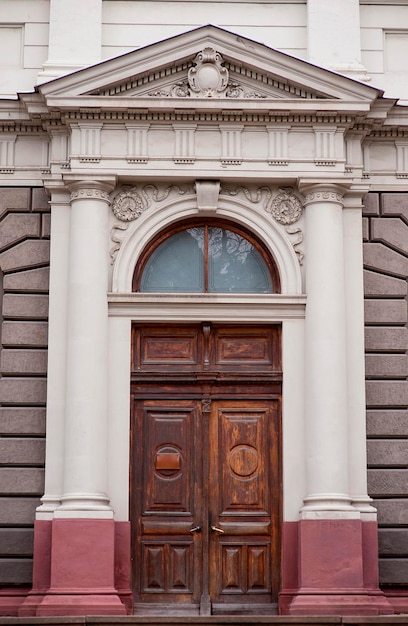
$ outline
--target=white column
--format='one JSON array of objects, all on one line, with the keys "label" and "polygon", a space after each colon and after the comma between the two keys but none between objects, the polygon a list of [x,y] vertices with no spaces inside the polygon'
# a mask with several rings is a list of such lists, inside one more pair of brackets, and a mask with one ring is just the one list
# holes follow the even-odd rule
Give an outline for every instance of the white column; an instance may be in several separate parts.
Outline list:
[{"label": "white column", "polygon": [[61,498],[62,504],[55,512],[55,517],[112,517],[107,491],[107,399],[108,377],[108,311],[107,304],[109,229],[109,194],[114,185],[94,181],[70,183],[71,199],[71,217],[67,338],[66,389],[65,447],[64,454],[64,490]]},{"label": "white column", "polygon": [[308,47],[308,58],[311,62],[340,72],[360,80],[366,80],[370,79],[361,63],[360,16],[359,0],[307,0],[307,25]]},{"label": "white column", "polygon": [[345,198],[343,213],[344,244],[345,282],[347,363],[348,409],[349,437],[349,460],[350,492],[353,506],[360,511],[362,519],[366,521],[376,519],[376,510],[371,505],[372,500],[367,494],[366,422],[365,384],[364,306],[362,224],[362,199],[367,191],[367,187],[350,191]]},{"label": "white column", "polygon": [[351,504],[349,492],[347,396],[346,324],[343,245],[343,198],[340,186],[326,184],[303,186],[302,191],[305,195],[306,217],[306,289],[307,297],[305,327],[306,464],[307,490],[301,518],[330,517],[338,515],[357,515]]},{"label": "white column", "polygon": [[48,59],[38,77],[38,82],[43,83],[56,77],[101,61],[102,4],[102,0],[50,0],[50,25]]},{"label": "white column", "polygon": [[42,504],[37,510],[36,519],[52,519],[54,510],[60,505],[60,500],[63,490],[64,427],[65,419],[66,371],[66,345],[68,286],[69,240],[70,224],[70,199],[69,192],[58,183],[56,189],[51,182],[47,187],[51,194],[50,274],[49,291],[48,356],[47,393],[47,426],[45,476],[45,493],[41,500]]}]

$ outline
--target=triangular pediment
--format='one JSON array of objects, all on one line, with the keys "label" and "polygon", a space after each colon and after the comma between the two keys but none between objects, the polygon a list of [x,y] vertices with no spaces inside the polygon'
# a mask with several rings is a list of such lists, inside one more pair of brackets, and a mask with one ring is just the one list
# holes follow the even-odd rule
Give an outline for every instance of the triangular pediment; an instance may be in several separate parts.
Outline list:
[{"label": "triangular pediment", "polygon": [[85,102],[87,106],[115,101],[117,105],[130,99],[132,106],[138,106],[138,100],[145,105],[158,100],[170,101],[178,106],[177,102],[212,100],[241,101],[261,100],[267,103],[284,100],[301,102],[320,101],[319,106],[325,101],[372,103],[381,94],[379,90],[311,64],[220,28],[208,25],[100,63],[49,82],[38,88],[49,103],[75,98]]}]

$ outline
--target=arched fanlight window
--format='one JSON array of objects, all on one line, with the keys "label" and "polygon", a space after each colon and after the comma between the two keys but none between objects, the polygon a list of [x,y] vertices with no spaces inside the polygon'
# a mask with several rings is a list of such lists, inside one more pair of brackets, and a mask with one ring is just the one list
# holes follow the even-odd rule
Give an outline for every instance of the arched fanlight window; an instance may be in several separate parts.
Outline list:
[{"label": "arched fanlight window", "polygon": [[197,222],[162,234],[149,244],[136,268],[133,284],[133,291],[156,293],[276,293],[280,291],[279,276],[276,266],[258,241],[242,230],[225,223],[209,223]]}]

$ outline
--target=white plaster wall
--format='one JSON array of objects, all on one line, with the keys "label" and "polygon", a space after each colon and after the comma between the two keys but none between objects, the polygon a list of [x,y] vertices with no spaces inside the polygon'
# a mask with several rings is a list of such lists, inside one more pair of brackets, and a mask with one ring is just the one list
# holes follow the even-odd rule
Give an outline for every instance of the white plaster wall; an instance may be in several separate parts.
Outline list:
[{"label": "white plaster wall", "polygon": [[408,66],[406,61],[408,54],[408,2],[399,3],[385,3],[381,5],[361,4],[360,9],[361,35],[362,61],[371,77],[371,84],[384,90],[387,97],[400,99],[400,104],[408,104]]},{"label": "white plaster wall", "polygon": [[[102,0],[102,42],[99,59],[112,57],[186,31],[204,24],[211,23],[243,35],[289,54],[307,59],[310,54],[324,66],[331,65],[322,39],[313,36],[314,48],[308,51],[308,8],[306,0],[225,0],[219,3],[212,0]],[[35,84],[46,79],[43,69],[56,60],[49,58],[50,29],[49,25],[51,0],[0,0],[0,98],[15,98],[17,92],[32,91]],[[371,84],[385,90],[387,97],[400,99],[401,104],[408,104],[408,69],[406,62],[408,51],[408,3],[404,0],[384,1],[360,0],[361,42],[354,42],[355,49],[361,48],[361,63],[367,71]],[[75,14],[74,10],[70,36],[67,40],[66,72],[72,62],[72,43],[78,35],[78,29],[74,28]],[[330,50],[331,57],[336,58],[341,65],[345,50]],[[98,19],[98,24],[86,24],[89,35],[101,29],[98,17],[88,19]],[[63,44],[59,43],[58,57],[63,56]],[[319,28],[319,19],[309,29]],[[316,5],[320,1],[323,5],[328,0],[313,0]],[[57,58],[58,63],[63,66],[64,58]],[[324,30],[323,16],[320,29]],[[86,58],[84,64],[91,62]]]},{"label": "white plaster wall", "polygon": [[50,0],[0,0],[0,98],[15,98],[17,91],[32,91],[37,81],[37,76],[47,58],[48,50]]},{"label": "white plaster wall", "polygon": [[102,53],[104,59],[155,42],[209,23],[222,27],[290,54],[304,58],[306,54],[306,0],[294,0],[290,2],[253,2],[232,1],[228,2],[200,1],[146,1],[134,2],[123,0],[104,0],[103,5]]}]

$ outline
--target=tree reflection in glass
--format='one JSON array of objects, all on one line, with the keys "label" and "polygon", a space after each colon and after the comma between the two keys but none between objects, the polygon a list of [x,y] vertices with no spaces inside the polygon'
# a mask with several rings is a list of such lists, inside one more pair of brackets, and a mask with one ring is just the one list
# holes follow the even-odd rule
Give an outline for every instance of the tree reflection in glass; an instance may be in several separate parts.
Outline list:
[{"label": "tree reflection in glass", "polygon": [[190,228],[175,234],[167,239],[158,246],[149,259],[143,272],[141,283],[141,292],[173,292],[200,293],[204,292],[229,293],[272,293],[272,285],[270,272],[262,256],[252,243],[238,233],[219,227],[198,226]]}]

